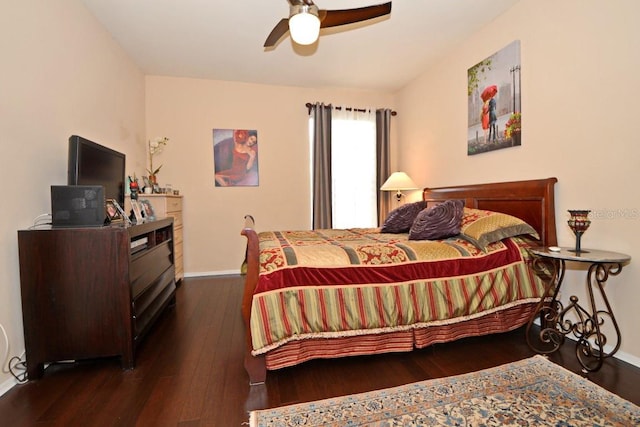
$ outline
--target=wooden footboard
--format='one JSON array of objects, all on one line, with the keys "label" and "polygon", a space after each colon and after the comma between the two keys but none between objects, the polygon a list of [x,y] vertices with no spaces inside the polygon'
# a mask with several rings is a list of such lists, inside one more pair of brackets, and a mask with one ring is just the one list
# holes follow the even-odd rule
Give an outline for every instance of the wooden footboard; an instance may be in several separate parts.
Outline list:
[{"label": "wooden footboard", "polygon": [[255,224],[254,218],[249,215],[245,215],[245,224],[241,232],[247,239],[247,245],[245,259],[246,277],[241,310],[246,329],[246,334],[244,365],[249,376],[251,385],[261,384],[265,382],[266,378],[266,367],[264,355],[256,357],[251,354],[252,347],[252,343],[250,323],[250,317],[252,301],[252,297],[258,281],[259,269],[259,241],[257,233],[254,228]]}]

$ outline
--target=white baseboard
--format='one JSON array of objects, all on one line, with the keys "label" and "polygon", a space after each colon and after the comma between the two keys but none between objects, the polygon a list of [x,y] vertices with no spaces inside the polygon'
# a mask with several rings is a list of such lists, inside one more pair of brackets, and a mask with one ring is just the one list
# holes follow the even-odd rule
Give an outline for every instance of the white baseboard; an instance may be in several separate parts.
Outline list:
[{"label": "white baseboard", "polygon": [[[622,351],[617,351],[613,357],[614,358],[623,361],[640,368],[640,358]],[[613,346],[605,345],[604,349],[605,353],[609,353],[614,349]],[[566,336],[566,338],[574,342],[578,342],[576,338],[572,336]]]},{"label": "white baseboard", "polygon": [[614,357],[637,367],[640,368],[640,358],[622,351],[617,351]]},{"label": "white baseboard", "polygon": [[240,275],[242,271],[238,270],[226,270],[224,271],[219,271],[199,272],[195,272],[185,273],[184,276],[185,278],[196,277],[219,276],[228,275]]}]

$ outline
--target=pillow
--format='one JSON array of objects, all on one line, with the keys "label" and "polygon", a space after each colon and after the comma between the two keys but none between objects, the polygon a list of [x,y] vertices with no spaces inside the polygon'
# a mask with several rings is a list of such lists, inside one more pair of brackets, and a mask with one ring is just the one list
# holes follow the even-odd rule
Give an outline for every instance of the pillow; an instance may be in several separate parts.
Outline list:
[{"label": "pillow", "polygon": [[507,214],[489,211],[475,209],[465,208],[462,223],[461,233],[464,238],[474,244],[480,249],[484,251],[488,245],[506,238],[512,237],[524,234],[528,234],[539,240],[539,236],[534,228],[522,220],[513,216]]},{"label": "pillow", "polygon": [[409,236],[409,240],[430,240],[443,239],[460,234],[464,209],[464,200],[449,200],[444,202],[423,210],[418,214],[410,229]]},{"label": "pillow", "polygon": [[426,201],[420,201],[403,205],[393,210],[389,213],[382,226],[381,231],[383,233],[405,233],[409,231],[417,215],[426,207]]}]

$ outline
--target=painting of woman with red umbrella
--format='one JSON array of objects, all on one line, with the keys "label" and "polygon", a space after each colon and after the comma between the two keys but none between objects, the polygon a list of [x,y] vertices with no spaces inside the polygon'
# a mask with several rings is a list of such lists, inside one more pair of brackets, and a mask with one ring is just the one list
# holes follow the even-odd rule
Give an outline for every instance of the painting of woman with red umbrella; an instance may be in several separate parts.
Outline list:
[{"label": "painting of woman with red umbrella", "polygon": [[[481,97],[483,104],[481,112],[481,122],[484,135],[484,144],[491,140],[492,132],[495,140],[495,131],[494,129],[496,125],[495,101],[494,97],[497,93],[497,85],[490,85],[483,90]],[[493,107],[492,109],[491,102],[492,101]]]},{"label": "painting of woman with red umbrella", "polygon": [[[498,91],[497,85],[490,85],[485,88],[481,95],[481,99],[483,100],[483,112],[486,105],[487,115],[487,126],[489,130],[488,141],[491,142],[496,142],[497,135],[497,123],[496,102],[495,97]],[[485,127],[484,116],[483,119],[483,129],[487,129]],[[486,131],[485,132],[485,143],[487,142]]]},{"label": "painting of woman with red umbrella", "polygon": [[468,113],[468,124],[467,143],[468,155],[473,155],[504,148],[517,146],[521,144],[520,133],[520,127],[514,132],[511,118],[517,115],[518,119],[521,113],[520,76],[520,42],[517,40],[468,69],[467,77]]}]

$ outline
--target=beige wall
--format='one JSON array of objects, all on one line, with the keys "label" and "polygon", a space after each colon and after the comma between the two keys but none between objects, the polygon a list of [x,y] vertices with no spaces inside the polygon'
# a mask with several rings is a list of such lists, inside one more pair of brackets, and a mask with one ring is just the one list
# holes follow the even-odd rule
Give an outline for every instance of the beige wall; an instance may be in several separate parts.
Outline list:
[{"label": "beige wall", "polygon": [[[37,215],[50,212],[50,184],[66,184],[68,139],[71,134],[78,134],[126,153],[128,165],[144,164],[144,100],[144,76],[77,0],[44,1],[40,0],[0,0],[0,146],[2,150],[0,165],[3,198],[0,242],[0,322],[6,330],[9,340],[9,356],[20,356],[24,349],[18,259],[17,230],[29,228]],[[6,360],[1,360],[0,395],[14,383],[7,371]],[[5,339],[0,333],[0,357],[4,357]]]},{"label": "beige wall", "polygon": [[[185,272],[187,276],[238,272],[243,259],[246,240],[240,235],[244,214],[251,214],[256,218],[258,229],[298,228],[307,230],[310,226],[309,151],[306,102],[321,102],[360,107],[394,107],[392,94],[338,89],[311,89],[153,76],[146,78],[147,133],[150,137],[165,136],[170,137],[170,144],[153,162],[164,165],[158,177],[161,185],[169,183],[184,195],[184,252]],[[258,130],[259,144],[259,187],[214,187],[212,128],[245,128]]]},{"label": "beige wall", "polygon": [[[607,288],[623,332],[623,355],[640,366],[640,339],[635,312],[640,290],[640,254],[632,242],[640,237],[639,200],[631,186],[639,177],[635,122],[638,112],[639,87],[634,76],[639,68],[640,33],[634,22],[640,11],[640,4],[633,0],[604,3],[594,0],[524,1],[458,47],[399,94],[326,89],[309,89],[147,76],[147,80],[77,0],[40,1],[36,0],[0,0],[0,44],[2,77],[0,81],[0,167],[5,198],[1,223],[0,322],[8,333],[11,355],[21,355],[23,344],[16,230],[28,228],[37,215],[50,211],[49,185],[66,182],[67,138],[74,132],[126,153],[129,173],[142,174],[147,165],[144,146],[150,137],[167,136],[172,142],[156,161],[164,166],[159,176],[161,184],[170,183],[185,195],[185,264],[187,275],[236,272],[245,246],[239,231],[244,213],[255,214],[260,229],[309,226],[309,172],[305,102],[322,101],[356,106],[393,107],[400,112],[393,120],[398,161],[419,185],[431,186],[557,176],[557,214],[560,244],[571,245],[574,239],[565,225],[568,208],[590,208],[600,213],[622,213],[614,218],[596,218],[584,238],[584,245],[629,253],[635,258],[620,275],[611,279]],[[522,40],[524,134],[522,147],[468,157],[466,153],[466,69],[516,39]],[[211,129],[218,128],[257,128],[260,136],[260,187],[251,188],[214,188]],[[582,271],[569,274],[565,294],[582,292]],[[0,394],[13,383],[2,360]],[[0,352],[5,348],[0,335]]]},{"label": "beige wall", "polygon": [[[638,131],[635,125],[640,115],[638,73],[640,66],[640,30],[635,19],[640,15],[640,2],[629,0],[606,2],[595,0],[521,1],[505,14],[455,49],[401,92],[398,101],[399,152],[401,168],[409,172],[418,185],[433,186],[550,177],[559,178],[556,195],[559,244],[571,247],[575,239],[566,225],[567,209],[592,209],[597,215],[583,238],[583,246],[629,253],[633,259],[619,276],[610,278],[606,289],[623,334],[621,355],[640,366],[640,334],[637,303],[640,299],[640,251],[637,244],[640,238],[640,198],[634,186],[640,180]],[[467,110],[466,77],[467,69],[517,39],[521,40],[523,134],[522,146],[473,156],[466,155]],[[569,294],[578,294],[584,302],[584,272],[572,264],[563,293],[566,300]]]}]

